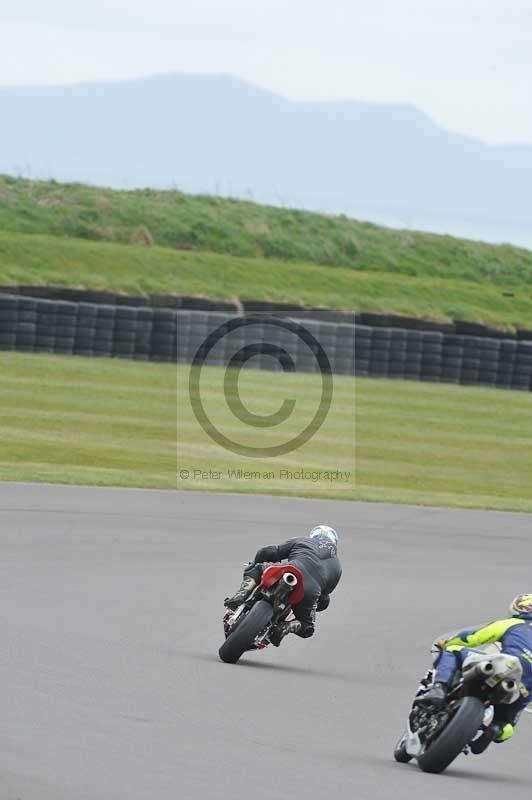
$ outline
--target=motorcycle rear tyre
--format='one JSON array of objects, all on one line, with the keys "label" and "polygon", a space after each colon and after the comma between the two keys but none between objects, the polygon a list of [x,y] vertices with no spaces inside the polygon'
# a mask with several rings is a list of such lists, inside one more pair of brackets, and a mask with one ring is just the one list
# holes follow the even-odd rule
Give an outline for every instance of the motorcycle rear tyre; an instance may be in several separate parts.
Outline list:
[{"label": "motorcycle rear tyre", "polygon": [[456,758],[471,741],[482,725],[484,714],[484,704],[477,698],[470,695],[458,701],[459,706],[448,724],[437,738],[432,742],[424,753],[417,759],[419,767],[425,772],[439,774],[443,772]]},{"label": "motorcycle rear tyre", "polygon": [[226,663],[235,664],[246,650],[251,648],[257,635],[266,628],[273,616],[273,608],[267,601],[259,599],[236,628],[227,638],[220,648],[219,653],[220,659]]}]

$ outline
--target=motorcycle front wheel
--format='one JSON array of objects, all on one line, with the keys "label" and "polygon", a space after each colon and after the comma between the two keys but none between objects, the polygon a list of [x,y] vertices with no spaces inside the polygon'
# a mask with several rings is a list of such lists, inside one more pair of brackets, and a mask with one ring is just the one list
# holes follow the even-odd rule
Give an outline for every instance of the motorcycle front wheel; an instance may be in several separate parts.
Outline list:
[{"label": "motorcycle front wheel", "polygon": [[264,630],[271,621],[273,614],[273,608],[267,601],[258,600],[244,618],[238,625],[233,632],[231,632],[219,650],[219,655],[222,661],[233,664],[237,662],[244,652],[252,647],[256,636]]},{"label": "motorcycle front wheel", "polygon": [[404,734],[398,742],[394,750],[394,757],[397,762],[402,763],[409,763],[412,758],[406,751],[406,735]]}]

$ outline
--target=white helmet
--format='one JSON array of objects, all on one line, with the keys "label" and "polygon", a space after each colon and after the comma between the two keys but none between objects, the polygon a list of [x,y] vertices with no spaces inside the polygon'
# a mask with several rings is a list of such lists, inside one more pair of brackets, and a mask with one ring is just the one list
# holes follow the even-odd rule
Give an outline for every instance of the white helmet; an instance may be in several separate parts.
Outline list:
[{"label": "white helmet", "polygon": [[319,524],[312,529],[309,535],[309,538],[319,540],[324,538],[328,539],[336,548],[338,545],[338,534],[335,529],[327,525]]}]

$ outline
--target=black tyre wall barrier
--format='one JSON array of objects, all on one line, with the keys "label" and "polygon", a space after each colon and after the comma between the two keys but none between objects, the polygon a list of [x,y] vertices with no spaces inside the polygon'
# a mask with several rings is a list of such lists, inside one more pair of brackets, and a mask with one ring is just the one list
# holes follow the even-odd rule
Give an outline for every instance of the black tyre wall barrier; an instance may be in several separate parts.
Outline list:
[{"label": "black tyre wall barrier", "polygon": [[532,329],[518,328],[515,333],[507,333],[479,323],[473,323],[456,320],[452,322],[438,322],[433,320],[400,315],[369,312],[358,312],[254,300],[217,300],[205,297],[163,294],[156,294],[139,296],[119,294],[111,292],[63,287],[13,285],[0,287],[0,294],[69,302],[134,307],[163,308],[175,310],[191,310],[207,312],[221,312],[234,315],[257,313],[268,314],[282,317],[361,325],[366,327],[426,331],[494,339],[532,340]]},{"label": "black tyre wall barrier", "polygon": [[[10,350],[110,357],[183,363],[192,363],[197,356],[212,365],[226,366],[231,363],[271,370],[319,371],[323,350],[333,372],[342,374],[493,386],[530,391],[532,387],[532,341],[390,327],[362,325],[313,319],[291,318],[257,314],[241,317],[221,311],[172,310],[168,308],[51,300],[0,293],[0,350]],[[211,340],[217,330],[216,341]]]}]

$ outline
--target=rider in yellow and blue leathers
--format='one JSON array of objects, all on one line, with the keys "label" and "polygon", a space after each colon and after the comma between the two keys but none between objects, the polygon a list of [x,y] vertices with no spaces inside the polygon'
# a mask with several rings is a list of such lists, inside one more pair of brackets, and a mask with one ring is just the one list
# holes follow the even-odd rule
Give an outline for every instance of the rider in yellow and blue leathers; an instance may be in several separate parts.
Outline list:
[{"label": "rider in yellow and blue leathers", "polygon": [[532,699],[532,594],[522,594],[514,599],[510,607],[510,617],[476,629],[467,629],[448,639],[435,642],[440,652],[436,659],[436,671],[432,688],[415,700],[416,704],[427,705],[444,705],[447,695],[448,689],[458,668],[461,667],[473,648],[488,644],[500,643],[503,652],[518,657],[522,667],[523,673],[519,699],[510,705],[496,706],[494,724],[498,725],[500,731],[495,741],[501,742],[513,737],[514,727],[521,713]]}]

